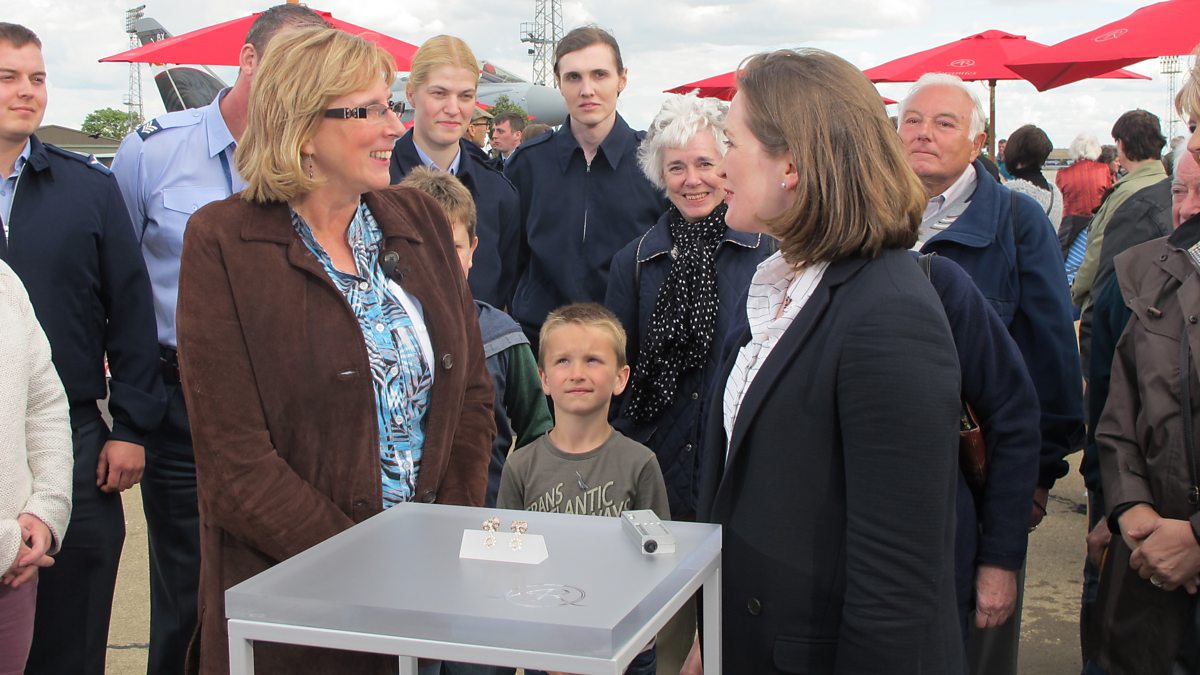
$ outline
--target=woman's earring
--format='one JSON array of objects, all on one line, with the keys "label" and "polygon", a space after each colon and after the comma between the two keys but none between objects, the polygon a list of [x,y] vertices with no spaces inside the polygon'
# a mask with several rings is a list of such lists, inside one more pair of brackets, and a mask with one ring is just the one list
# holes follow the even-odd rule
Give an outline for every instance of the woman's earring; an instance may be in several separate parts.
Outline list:
[{"label": "woman's earring", "polygon": [[313,155],[304,155],[302,158],[303,169],[306,175],[310,180],[314,180],[314,168]]},{"label": "woman's earring", "polygon": [[781,182],[780,184],[781,188],[786,190],[787,189],[787,185],[786,182]]}]

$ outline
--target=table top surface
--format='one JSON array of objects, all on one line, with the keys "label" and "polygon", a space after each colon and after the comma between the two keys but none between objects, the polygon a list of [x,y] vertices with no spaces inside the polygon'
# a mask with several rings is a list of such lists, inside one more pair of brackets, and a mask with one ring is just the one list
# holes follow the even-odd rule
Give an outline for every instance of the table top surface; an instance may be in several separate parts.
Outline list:
[{"label": "table top surface", "polygon": [[[721,540],[719,525],[666,522],[677,543],[675,554],[643,555],[616,518],[419,504],[400,504],[226,591],[227,618],[533,651],[560,651],[565,643],[577,654],[611,659],[666,602],[719,559]],[[464,530],[479,530],[485,518],[500,517],[500,532],[507,532],[512,520],[527,520],[529,534],[543,535],[550,557],[536,565],[459,558]]]}]

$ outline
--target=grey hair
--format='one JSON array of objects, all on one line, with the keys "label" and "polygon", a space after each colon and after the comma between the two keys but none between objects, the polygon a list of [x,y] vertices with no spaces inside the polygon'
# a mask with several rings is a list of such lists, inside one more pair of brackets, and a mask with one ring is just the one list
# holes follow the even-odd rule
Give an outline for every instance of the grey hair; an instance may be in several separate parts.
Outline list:
[{"label": "grey hair", "polygon": [[1189,134],[1184,139],[1183,143],[1173,150],[1172,165],[1172,176],[1173,184],[1177,177],[1181,162],[1184,156],[1191,154],[1188,149],[1187,145],[1190,141],[1192,136]]},{"label": "grey hair", "polygon": [[981,101],[974,91],[970,88],[957,76],[944,73],[926,73],[917,80],[899,106],[899,117],[901,121],[908,108],[909,101],[927,86],[945,86],[956,87],[965,93],[972,103],[972,111],[969,129],[969,134],[972,138],[985,132],[986,118]]},{"label": "grey hair", "polygon": [[681,95],[675,94],[666,99],[647,131],[647,136],[640,145],[637,155],[639,166],[649,181],[660,189],[665,190],[663,155],[666,149],[682,149],[698,134],[706,130],[713,134],[718,153],[723,157],[726,151],[724,128],[728,105],[716,99],[699,98],[694,94]]},{"label": "grey hair", "polygon": [[1094,161],[1098,159],[1101,153],[1101,147],[1097,138],[1092,134],[1080,133],[1072,142],[1069,149],[1069,156],[1072,161],[1076,161],[1083,159]]}]

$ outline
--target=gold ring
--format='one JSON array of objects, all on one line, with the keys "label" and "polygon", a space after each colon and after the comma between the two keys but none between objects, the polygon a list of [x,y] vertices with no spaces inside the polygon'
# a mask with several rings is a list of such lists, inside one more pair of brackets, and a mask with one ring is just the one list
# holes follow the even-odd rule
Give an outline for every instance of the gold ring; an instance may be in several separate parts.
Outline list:
[{"label": "gold ring", "polygon": [[1164,582],[1156,576],[1151,576],[1149,580],[1151,584],[1158,588],[1163,588]]}]

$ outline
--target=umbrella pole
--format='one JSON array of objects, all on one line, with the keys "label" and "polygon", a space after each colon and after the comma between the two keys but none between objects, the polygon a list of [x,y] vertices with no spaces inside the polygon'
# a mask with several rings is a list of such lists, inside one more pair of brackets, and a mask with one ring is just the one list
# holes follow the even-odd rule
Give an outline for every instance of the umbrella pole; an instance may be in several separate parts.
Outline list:
[{"label": "umbrella pole", "polygon": [[995,150],[996,135],[995,104],[996,88],[997,80],[993,79],[988,81],[989,91],[989,118],[987,144],[989,157],[995,162],[999,162],[1000,158],[996,157]]}]

